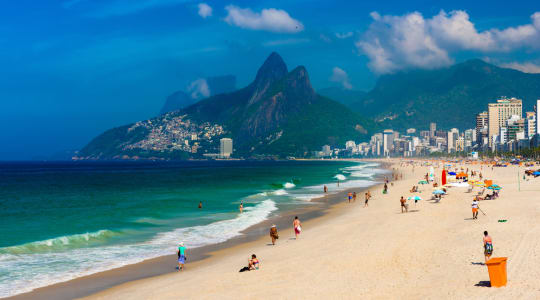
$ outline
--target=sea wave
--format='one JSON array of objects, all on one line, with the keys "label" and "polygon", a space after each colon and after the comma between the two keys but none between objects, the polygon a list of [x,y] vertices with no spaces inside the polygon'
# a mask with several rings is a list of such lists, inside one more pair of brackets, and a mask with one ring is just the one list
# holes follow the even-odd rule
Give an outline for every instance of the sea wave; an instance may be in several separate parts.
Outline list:
[{"label": "sea wave", "polygon": [[246,207],[243,213],[239,214],[236,218],[216,222],[206,225],[196,226],[177,229],[171,232],[159,233],[149,244],[168,245],[174,246],[181,241],[185,242],[186,246],[191,248],[196,247],[223,242],[234,237],[241,235],[241,232],[253,225],[257,224],[266,220],[273,211],[277,210],[276,202],[270,200],[266,200],[252,207]]},{"label": "sea wave", "polygon": [[289,193],[283,189],[278,189],[280,190],[277,190],[271,193],[274,195],[281,196],[286,195]]},{"label": "sea wave", "polygon": [[244,208],[244,212],[231,219],[223,220],[204,225],[182,228],[159,234],[153,239],[147,242],[74,248],[57,251],[29,250],[41,247],[55,247],[83,242],[90,242],[118,234],[108,230],[104,230],[93,233],[63,237],[17,246],[2,248],[4,252],[0,252],[0,270],[9,270],[9,274],[0,272],[0,298],[7,297],[30,291],[37,288],[120,267],[152,258],[174,253],[177,243],[183,241],[191,248],[222,242],[239,235],[247,228],[265,220],[278,208],[273,200],[264,200],[256,205]]},{"label": "sea wave", "polygon": [[111,238],[120,234],[119,232],[115,232],[108,230],[98,230],[100,231],[58,237],[50,239],[12,246],[4,247],[0,248],[0,254],[33,254],[38,253],[63,251],[75,248],[79,248],[87,246],[91,246],[97,244],[102,243]]}]

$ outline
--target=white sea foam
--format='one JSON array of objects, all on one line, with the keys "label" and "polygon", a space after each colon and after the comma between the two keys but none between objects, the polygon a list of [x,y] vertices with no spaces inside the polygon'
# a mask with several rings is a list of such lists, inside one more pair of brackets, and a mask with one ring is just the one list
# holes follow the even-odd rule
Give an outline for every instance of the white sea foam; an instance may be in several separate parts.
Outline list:
[{"label": "white sea foam", "polygon": [[286,182],[283,186],[283,187],[288,189],[293,188],[296,186],[294,183]]},{"label": "white sea foam", "polygon": [[346,177],[342,174],[338,174],[333,177],[336,178],[338,180],[342,181],[346,180]]},{"label": "white sea foam", "polygon": [[[241,234],[241,232],[249,227],[267,219],[273,211],[277,210],[276,203],[271,200],[265,200],[252,207],[246,207],[243,212],[232,219],[219,221],[205,225],[182,228],[160,234],[148,242],[133,244],[126,244],[110,246],[73,248],[60,251],[17,252],[13,247],[0,248],[0,270],[10,270],[7,274],[0,274],[0,298],[7,297],[30,291],[37,288],[108,270],[126,265],[140,262],[147,259],[174,253],[175,247],[179,241],[184,241],[188,247],[192,248],[225,241]],[[23,248],[31,244],[42,245],[46,247],[54,247],[80,241],[92,241],[95,237],[109,234],[109,230],[102,230],[92,234],[75,235],[26,244]]]},{"label": "white sea foam", "polygon": [[287,195],[289,193],[283,189],[278,189],[280,190],[277,190],[271,193],[274,195],[279,196]]}]

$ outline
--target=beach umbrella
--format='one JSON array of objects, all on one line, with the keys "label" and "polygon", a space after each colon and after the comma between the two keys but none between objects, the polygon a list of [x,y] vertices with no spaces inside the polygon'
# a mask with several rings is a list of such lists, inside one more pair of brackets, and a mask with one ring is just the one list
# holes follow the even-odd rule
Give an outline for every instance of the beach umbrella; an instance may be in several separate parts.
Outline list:
[{"label": "beach umbrella", "polygon": [[536,171],[532,173],[532,175],[537,176],[539,176],[540,174],[540,172],[538,171]]},{"label": "beach umbrella", "polygon": [[410,196],[412,197],[408,197],[407,200],[412,200],[417,201],[422,200],[422,198],[418,196]]},{"label": "beach umbrella", "polygon": [[449,175],[451,175],[455,176],[457,174],[454,172],[448,172]]},{"label": "beach umbrella", "polygon": [[500,186],[493,185],[486,187],[491,190],[500,190],[501,188]]},{"label": "beach umbrella", "polygon": [[478,181],[473,184],[476,186],[484,186],[486,185],[482,182],[480,182]]},{"label": "beach umbrella", "polygon": [[436,190],[432,192],[434,193],[432,194],[447,194],[442,190]]}]

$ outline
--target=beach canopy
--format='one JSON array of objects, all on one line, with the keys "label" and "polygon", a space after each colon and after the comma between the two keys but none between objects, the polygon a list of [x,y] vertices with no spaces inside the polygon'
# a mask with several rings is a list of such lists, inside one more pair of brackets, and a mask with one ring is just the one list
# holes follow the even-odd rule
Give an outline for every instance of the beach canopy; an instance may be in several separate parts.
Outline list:
[{"label": "beach canopy", "polygon": [[469,176],[465,173],[463,172],[462,172],[461,172],[455,176],[458,178],[464,178]]},{"label": "beach canopy", "polygon": [[422,198],[418,196],[410,196],[412,197],[408,197],[407,200],[413,200],[417,201],[422,200]]},{"label": "beach canopy", "polygon": [[447,194],[442,190],[436,190],[432,192],[434,193],[432,194]]}]

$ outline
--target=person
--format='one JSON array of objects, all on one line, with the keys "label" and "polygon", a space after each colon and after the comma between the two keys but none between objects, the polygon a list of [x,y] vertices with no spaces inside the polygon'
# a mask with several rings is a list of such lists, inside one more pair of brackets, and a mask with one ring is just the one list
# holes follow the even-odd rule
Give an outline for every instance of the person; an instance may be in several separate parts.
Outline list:
[{"label": "person", "polygon": [[272,245],[275,245],[275,242],[279,237],[276,225],[274,223],[270,229],[270,235],[272,243]]},{"label": "person", "polygon": [[484,242],[484,249],[485,261],[487,262],[490,258],[493,252],[492,238],[489,236],[487,231],[484,231],[483,244]]},{"label": "person", "polygon": [[356,192],[353,192],[353,202],[355,202],[357,197],[357,196]]},{"label": "person", "polygon": [[252,259],[248,260],[248,265],[250,270],[258,270],[260,267],[260,262],[257,258],[255,254],[252,254],[251,258]]},{"label": "person", "polygon": [[385,182],[383,190],[383,194],[386,194],[387,192],[388,187],[386,183]]},{"label": "person", "polygon": [[348,194],[348,200],[350,204],[352,199],[352,194],[350,191]]},{"label": "person", "polygon": [[368,207],[369,195],[368,193],[365,193],[365,203],[364,207]]},{"label": "person", "polygon": [[474,198],[471,206],[472,208],[473,219],[477,219],[478,215],[478,211],[479,207],[478,205],[479,203],[477,199],[478,198]]},{"label": "person", "polygon": [[200,201],[198,207],[200,209],[202,209],[202,201]]},{"label": "person", "polygon": [[239,206],[239,210],[241,214],[243,211],[243,202],[241,202]]},{"label": "person", "polygon": [[328,191],[328,189],[326,185],[325,184],[323,190],[324,188],[324,193],[327,193]]},{"label": "person", "polygon": [[298,235],[300,234],[302,229],[301,228],[301,223],[298,217],[299,216],[295,216],[293,223],[293,226],[295,234],[296,239],[298,239]]},{"label": "person", "polygon": [[405,198],[402,195],[400,200],[401,206],[401,210],[403,214],[404,210],[406,211],[404,212],[408,212],[408,209]]},{"label": "person", "polygon": [[186,253],[186,247],[185,247],[183,242],[180,242],[179,245],[177,252],[178,256],[178,270],[180,271],[184,270],[184,268],[185,262],[187,258]]},{"label": "person", "polygon": [[367,193],[368,197],[368,200],[372,197],[369,189]]},{"label": "person", "polygon": [[243,268],[238,271],[241,272],[242,272],[254,270],[258,270],[260,266],[260,262],[257,258],[255,254],[251,254],[251,259],[248,259],[248,266],[244,267]]}]

